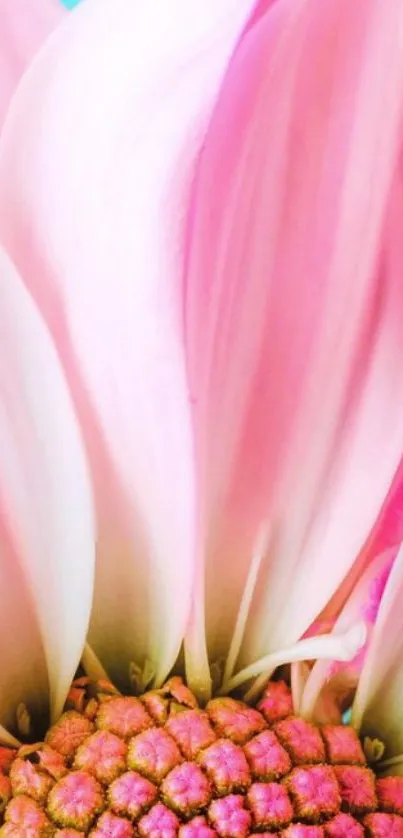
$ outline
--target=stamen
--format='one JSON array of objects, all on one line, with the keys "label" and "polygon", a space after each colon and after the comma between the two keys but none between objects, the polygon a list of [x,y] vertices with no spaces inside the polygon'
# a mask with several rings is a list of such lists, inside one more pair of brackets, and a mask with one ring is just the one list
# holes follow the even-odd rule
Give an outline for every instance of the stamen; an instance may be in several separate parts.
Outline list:
[{"label": "stamen", "polygon": [[364,738],[363,745],[363,749],[368,763],[372,764],[381,760],[385,750],[385,743],[377,738],[372,738],[368,736]]},{"label": "stamen", "polygon": [[264,557],[267,551],[270,534],[270,529],[267,523],[261,527],[258,537],[255,550],[252,558],[246,583],[238,612],[236,623],[226,662],[221,690],[228,693],[228,685],[232,676],[240,650],[253,597],[261,564]]},{"label": "stamen", "polygon": [[154,679],[156,672],[154,664],[148,659],[146,659],[142,668],[137,662],[130,662],[129,667],[129,678],[133,692],[136,695],[144,693]]},{"label": "stamen", "polygon": [[223,673],[225,665],[225,658],[222,657],[211,663],[210,670],[211,677],[212,683],[212,691],[213,695],[217,694],[222,684],[223,680]]},{"label": "stamen", "polygon": [[[343,634],[339,635],[327,634],[301,640],[287,649],[270,654],[245,668],[232,678],[227,685],[227,691],[231,692],[247,681],[263,674],[264,681],[263,686],[267,682],[276,668],[295,661],[315,659],[327,659],[341,661],[347,661],[352,659],[364,645],[367,635],[367,629],[364,621],[359,621]],[[262,687],[262,679],[258,679],[245,696],[247,702],[257,697]]]},{"label": "stamen", "polygon": [[20,703],[17,708],[16,714],[17,728],[20,735],[25,738],[29,737],[32,731],[31,717],[27,707],[24,703]]},{"label": "stamen", "polygon": [[85,645],[81,660],[81,664],[86,674],[91,680],[95,682],[104,680],[109,681],[109,676],[106,671],[102,666],[97,656],[89,644],[85,644]]}]

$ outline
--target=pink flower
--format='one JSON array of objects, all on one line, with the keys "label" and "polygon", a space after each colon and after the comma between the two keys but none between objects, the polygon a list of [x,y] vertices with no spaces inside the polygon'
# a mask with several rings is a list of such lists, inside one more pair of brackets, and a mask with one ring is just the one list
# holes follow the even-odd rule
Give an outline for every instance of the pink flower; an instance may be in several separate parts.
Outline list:
[{"label": "pink flower", "polygon": [[10,634],[2,667],[1,718],[9,725],[15,701],[24,701],[34,713],[49,684],[53,716],[58,714],[89,629],[84,663],[92,672],[102,664],[117,682],[162,683],[184,644],[187,680],[201,696],[211,692],[211,663],[220,672],[223,690],[259,677],[253,691],[280,663],[314,658],[351,659],[363,645],[367,630],[360,614],[341,634],[300,640],[359,564],[393,482],[403,450],[403,309],[400,166],[403,101],[402,0],[264,0],[256,5],[249,0],[87,0],[57,28],[25,75],[8,111],[0,141],[0,220],[3,354],[0,369],[0,506],[5,536],[1,570],[6,600],[0,630]]}]

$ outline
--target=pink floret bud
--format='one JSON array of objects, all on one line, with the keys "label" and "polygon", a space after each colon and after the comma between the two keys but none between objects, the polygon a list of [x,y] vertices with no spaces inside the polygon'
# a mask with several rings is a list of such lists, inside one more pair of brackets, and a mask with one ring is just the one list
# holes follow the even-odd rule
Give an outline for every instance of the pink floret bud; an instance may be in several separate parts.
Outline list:
[{"label": "pink floret bud", "polygon": [[216,833],[208,824],[204,816],[196,816],[188,823],[181,826],[179,830],[179,838],[214,838]]},{"label": "pink floret bud", "polygon": [[403,818],[396,815],[381,813],[373,813],[365,817],[363,821],[368,838],[403,838]]},{"label": "pink floret bud", "polygon": [[248,742],[244,747],[244,752],[255,780],[271,781],[279,779],[290,771],[292,767],[291,760],[288,754],[272,731],[265,731]]},{"label": "pink floret bud", "polygon": [[93,828],[89,834],[89,838],[134,838],[134,832],[132,824],[127,820],[116,816],[107,812],[100,816],[95,828]]},{"label": "pink floret bud", "polygon": [[356,821],[353,817],[347,814],[341,813],[324,826],[325,834],[328,838],[363,838],[364,834],[364,830],[361,824]]},{"label": "pink floret bud", "polygon": [[74,711],[68,711],[53,725],[46,736],[46,742],[50,747],[64,756],[69,761],[73,758],[76,750],[81,744],[93,731],[94,727],[91,721],[78,713]]},{"label": "pink floret bud", "polygon": [[211,799],[212,793],[211,786],[209,781],[199,766],[191,762],[185,762],[172,770],[164,780],[161,789],[164,800],[170,806],[181,815],[188,817],[197,813],[208,805]]},{"label": "pink floret bud", "polygon": [[179,821],[176,815],[170,810],[162,804],[158,802],[146,815],[142,817],[138,825],[138,831],[142,838],[176,838],[179,827]]},{"label": "pink floret bud", "polygon": [[5,815],[5,823],[1,829],[2,838],[53,838],[54,834],[54,827],[49,821],[44,812],[36,802],[30,798],[24,795],[19,795],[9,802]]},{"label": "pink floret bud", "polygon": [[42,805],[46,802],[50,789],[54,786],[54,781],[50,775],[42,771],[38,770],[38,765],[32,763],[28,760],[17,758],[12,765],[10,772],[10,778],[13,795],[25,794],[32,798]]},{"label": "pink floret bud", "polygon": [[283,681],[269,682],[258,705],[258,709],[263,715],[267,722],[271,724],[288,717],[293,713],[293,705],[291,691],[287,684]]},{"label": "pink floret bud", "polygon": [[77,750],[74,761],[74,768],[85,771],[94,775],[98,781],[105,784],[109,784],[125,770],[126,764],[127,745],[123,740],[108,731],[97,731],[88,738]]},{"label": "pink floret bud", "polygon": [[199,752],[215,742],[217,738],[206,713],[200,710],[187,710],[169,719],[166,725],[166,729],[175,740],[185,758],[189,760],[195,759]]},{"label": "pink floret bud", "polygon": [[58,826],[75,828],[79,830],[88,830],[92,825],[97,815],[101,813],[104,807],[104,798],[101,786],[95,778],[83,771],[75,771],[62,779],[54,786],[49,795],[47,808],[50,816]]},{"label": "pink floret bud", "polygon": [[209,778],[218,794],[227,794],[231,792],[244,791],[250,786],[251,782],[250,774],[248,764],[244,753],[241,747],[236,745],[230,741],[225,739],[220,739],[200,754],[198,758],[199,763],[205,770]]},{"label": "pink floret bud", "polygon": [[324,725],[321,730],[322,735],[325,741],[328,760],[333,764],[340,764],[347,763],[361,765],[365,765],[366,761],[364,753],[359,739],[355,730],[345,725]]},{"label": "pink floret bud", "polygon": [[318,730],[315,726],[301,718],[291,718],[278,722],[273,729],[281,743],[286,749],[290,755],[295,765],[300,765],[320,763],[325,761],[325,750],[323,741]]},{"label": "pink floret bud", "polygon": [[221,838],[246,838],[250,830],[251,824],[251,815],[244,807],[243,797],[236,795],[230,795],[214,801],[210,805],[208,812],[208,817],[210,822]]},{"label": "pink floret bud", "polygon": [[177,745],[173,738],[164,730],[159,728],[153,728],[131,739],[129,744],[128,755],[128,767],[141,773],[153,782],[160,783],[169,772],[177,765],[183,761]]},{"label": "pink floret bud", "polygon": [[339,786],[343,805],[351,814],[361,815],[377,810],[377,802],[375,786],[375,778],[373,773],[370,769],[356,766],[344,765],[346,766],[334,766],[334,770]]},{"label": "pink floret bud", "polygon": [[250,788],[246,797],[247,804],[252,814],[253,826],[256,830],[267,829],[278,829],[288,824],[293,818],[293,808],[290,799],[284,786],[277,783],[254,783]]},{"label": "pink floret bud", "polygon": [[219,736],[228,738],[236,744],[241,745],[245,744],[250,738],[263,730],[266,726],[264,719],[260,713],[242,702],[229,698],[217,698],[209,702],[206,709],[216,731]]},{"label": "pink floret bud", "polygon": [[403,776],[390,776],[376,780],[376,791],[379,803],[379,807],[382,811],[400,815],[403,816]]},{"label": "pink floret bud", "polygon": [[100,730],[107,730],[112,733],[125,739],[128,739],[151,727],[153,723],[151,718],[140,700],[134,697],[117,697],[108,700],[100,705],[96,718],[96,727]]},{"label": "pink floret bud", "polygon": [[156,786],[136,772],[132,771],[128,771],[123,774],[112,783],[108,791],[108,801],[112,811],[116,814],[129,817],[134,820],[146,811],[156,800],[158,793]]},{"label": "pink floret bud", "polygon": [[297,817],[312,823],[316,823],[322,819],[336,815],[340,808],[341,799],[337,781],[332,767],[324,765],[295,768],[286,780],[286,784],[292,799]]},{"label": "pink floret bud", "polygon": [[280,833],[283,838],[323,838],[324,834],[325,834],[321,826],[313,826],[297,823],[291,825]]},{"label": "pink floret bud", "polygon": [[54,838],[82,838],[83,833],[78,831],[74,829],[66,828],[56,830]]}]

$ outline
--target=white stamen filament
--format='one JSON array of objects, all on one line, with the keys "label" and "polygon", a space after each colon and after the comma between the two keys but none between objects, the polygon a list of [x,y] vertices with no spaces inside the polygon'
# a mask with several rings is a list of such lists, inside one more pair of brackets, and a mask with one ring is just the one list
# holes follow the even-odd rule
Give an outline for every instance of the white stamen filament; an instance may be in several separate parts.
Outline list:
[{"label": "white stamen filament", "polygon": [[[242,670],[230,680],[226,686],[229,693],[247,681],[264,674],[264,683],[268,680],[275,669],[279,666],[298,661],[316,659],[327,659],[339,661],[347,661],[353,658],[364,645],[367,635],[367,630],[365,622],[361,621],[354,624],[348,631],[340,635],[327,634],[304,639],[283,650],[265,656]],[[255,683],[244,698],[249,701],[257,696],[261,688]]]},{"label": "white stamen filament", "polygon": [[305,685],[308,679],[310,670],[307,664],[302,661],[296,661],[291,666],[291,688],[293,705],[295,713],[300,714],[300,709],[304,692]]},{"label": "white stamen filament", "polygon": [[228,688],[240,650],[253,597],[261,564],[264,557],[267,551],[270,534],[270,529],[267,523],[260,530],[258,536],[255,550],[253,554],[247,579],[237,616],[235,627],[226,661],[221,689],[223,693],[227,692]]},{"label": "white stamen filament", "polygon": [[204,609],[201,604],[204,600],[205,585],[204,574],[204,563],[201,557],[202,553],[199,545],[200,556],[196,564],[196,570],[194,586],[194,591],[198,591],[198,596],[194,595],[190,618],[184,642],[185,668],[187,684],[201,702],[205,703],[211,698],[212,690],[212,683],[207,651],[205,627],[205,616]]}]

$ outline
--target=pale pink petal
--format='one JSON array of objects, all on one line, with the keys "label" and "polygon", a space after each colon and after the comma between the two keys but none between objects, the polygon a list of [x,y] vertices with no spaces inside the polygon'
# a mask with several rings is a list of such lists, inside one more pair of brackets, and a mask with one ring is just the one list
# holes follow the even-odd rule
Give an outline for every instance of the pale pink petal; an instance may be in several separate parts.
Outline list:
[{"label": "pale pink petal", "polygon": [[55,336],[80,412],[92,465],[98,505],[99,551],[93,618],[89,642],[112,677],[126,681],[131,661],[155,673],[157,682],[165,677],[178,653],[188,619],[195,556],[195,477],[190,408],[182,336],[183,303],[182,290],[184,224],[189,190],[208,119],[229,58],[253,5],[249,0],[147,0],[86,0],[52,39],[21,86],[5,128],[0,158],[0,231]]},{"label": "pale pink petal", "polygon": [[272,535],[259,574],[240,660],[243,665],[300,637],[340,584],[362,548],[378,516],[401,457],[403,442],[403,358],[401,258],[398,252],[381,261],[381,246],[390,189],[398,157],[403,100],[402,3],[379,0],[298,0],[273,4],[241,41],[228,72],[203,151],[194,190],[192,222],[188,232],[187,321],[190,381],[195,405],[198,454],[203,485],[204,545],[207,551],[206,590],[196,597],[188,657],[200,655],[196,641],[202,634],[205,621],[211,658],[226,656],[259,527],[268,518]]},{"label": "pale pink petal", "polygon": [[[336,634],[345,631],[359,620],[364,620],[368,630],[367,641],[354,658],[347,663],[318,661],[313,668],[306,682],[298,709],[301,714],[321,722],[335,722],[334,714],[346,709],[356,687],[367,654],[371,636],[387,581],[398,550],[392,548],[375,558],[367,568],[358,582],[335,623],[332,633]],[[326,692],[327,700],[323,697]]]},{"label": "pale pink petal", "polygon": [[353,706],[353,724],[359,728],[362,735],[378,738],[386,744],[385,758],[403,754],[402,700],[403,680],[402,656],[403,652],[403,548],[401,547],[392,570],[382,599],[365,663],[359,682],[357,692]]},{"label": "pale pink petal", "polygon": [[0,249],[0,328],[2,347],[0,358],[0,479],[1,577],[2,604],[1,609],[0,693],[1,713],[8,713],[7,724],[18,700],[27,702],[34,712],[48,703],[45,659],[48,669],[52,716],[60,712],[84,645],[91,605],[94,561],[94,536],[91,495],[83,447],[71,401],[50,336],[31,298],[4,253]]},{"label": "pale pink petal", "polygon": [[[49,707],[49,685],[45,658],[37,618],[26,579],[7,530],[2,500],[3,486],[0,485],[0,567],[2,598],[0,613],[0,630],[2,641],[0,656],[0,721],[7,729],[16,731],[16,712],[19,705],[25,703],[34,719],[47,712]],[[6,742],[2,731],[0,731],[0,742]]]},{"label": "pale pink petal", "polygon": [[[332,627],[337,617],[365,571],[375,558],[390,548],[395,548],[403,539],[403,461],[401,461],[390,489],[379,516],[362,550],[340,586],[319,617],[319,622]],[[315,627],[311,627],[310,633],[316,634]]]},{"label": "pale pink petal", "polygon": [[60,0],[0,0],[0,129],[12,96],[23,73],[45,40],[66,15],[67,11]]}]

